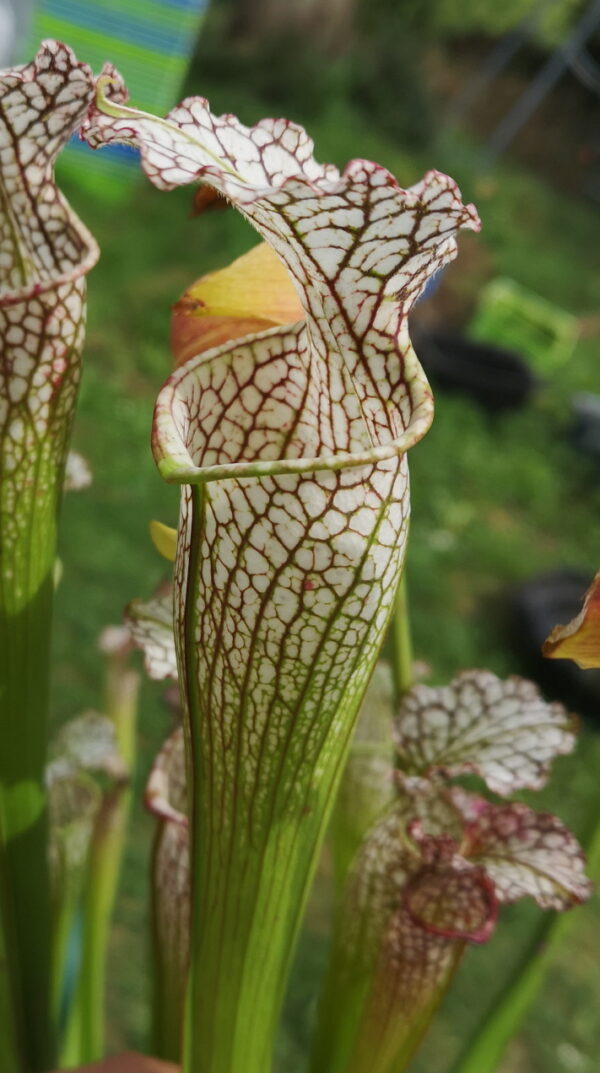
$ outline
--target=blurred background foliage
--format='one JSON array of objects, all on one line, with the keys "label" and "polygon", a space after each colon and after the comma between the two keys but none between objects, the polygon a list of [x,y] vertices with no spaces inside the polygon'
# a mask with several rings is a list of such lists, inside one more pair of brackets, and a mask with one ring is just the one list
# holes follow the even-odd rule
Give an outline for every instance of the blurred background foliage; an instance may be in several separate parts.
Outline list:
[{"label": "blurred background foliage", "polygon": [[[577,391],[599,392],[598,351],[600,344],[600,230],[596,176],[600,136],[600,98],[566,73],[497,165],[485,161],[489,133],[587,7],[573,0],[545,4],[540,27],[458,124],[449,107],[502,36],[535,8],[528,0],[286,0],[220,0],[207,13],[183,92],[207,95],[216,111],[235,112],[247,123],[273,113],[303,121],[315,139],[317,157],[339,165],[358,155],[381,161],[407,186],[433,165],[452,174],[483,217],[482,235],[461,238],[459,259],[446,274],[438,292],[418,308],[414,327],[467,329],[485,282],[505,275],[577,317],[579,339],[570,360],[546,376],[529,406],[493,416],[465,396],[436,393],[437,415],[431,432],[411,454],[413,517],[408,573],[417,658],[429,664],[431,682],[445,681],[461,667],[486,666],[503,675],[524,669],[510,614],[515,587],[539,570],[570,566],[592,575],[599,564],[600,460],[577,451],[571,436],[571,398]],[[254,244],[255,236],[234,211],[191,217],[191,189],[161,195],[141,179],[121,203],[112,204],[70,176],[64,185],[70,200],[101,243],[101,262],[89,279],[89,331],[75,445],[91,462],[94,486],[65,501],[62,552],[66,571],[58,593],[54,701],[56,723],[99,703],[102,667],[95,640],[105,624],[118,621],[129,598],[148,595],[167,572],[147,537],[151,517],[175,525],[178,492],[162,483],[152,463],[149,441],[153,401],[169,370],[169,308],[195,277],[227,263]],[[600,1045],[595,999],[600,991],[600,909],[596,902],[579,913],[572,933],[502,1068],[502,1073],[595,1073]],[[152,824],[138,803],[152,757],[169,729],[171,716],[158,687],[144,684],[136,806],[111,949],[109,1004],[111,1049],[145,1045],[147,1028],[147,874]],[[462,1041],[489,1009],[540,916],[528,905],[512,908],[489,946],[472,949],[415,1070],[449,1073]],[[278,1073],[300,1073],[326,947],[327,900],[316,896],[311,905],[280,1043]],[[585,836],[600,810],[600,742],[590,708],[577,756],[561,760],[543,802]]]},{"label": "blurred background foliage", "polygon": [[[435,0],[425,5],[411,5],[410,0],[406,0],[402,5],[408,8],[417,6],[427,10],[427,30],[442,37],[479,33],[492,37],[514,28],[519,22],[530,17],[537,8],[540,12],[540,24],[537,30],[537,38],[541,44],[556,43],[562,39],[583,7],[580,0],[558,0],[554,3],[533,3],[529,0],[508,0],[500,5],[490,0]],[[387,0],[388,7],[397,10],[399,6],[391,0]]]}]

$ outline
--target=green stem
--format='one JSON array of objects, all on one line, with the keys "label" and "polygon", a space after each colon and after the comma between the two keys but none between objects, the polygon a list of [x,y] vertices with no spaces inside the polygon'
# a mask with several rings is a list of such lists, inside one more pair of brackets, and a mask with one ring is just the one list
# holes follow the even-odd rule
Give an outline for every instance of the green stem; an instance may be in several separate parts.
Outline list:
[{"label": "green stem", "polygon": [[400,702],[403,696],[411,687],[413,683],[413,653],[406,579],[406,571],[404,571],[400,580],[395,601],[391,626],[391,637],[393,653],[393,674],[396,705]]},{"label": "green stem", "polygon": [[[579,918],[577,913],[561,913],[545,919],[530,941],[511,978],[492,1009],[481,1022],[481,1026],[467,1043],[452,1069],[452,1073],[493,1073],[498,1067],[508,1044],[515,1036],[524,1018],[538,994],[548,969],[558,950]],[[595,828],[589,843],[588,856],[589,874],[596,879],[600,870],[600,823]]]},{"label": "green stem", "polygon": [[91,848],[83,902],[83,929],[81,962],[61,1060],[63,1065],[82,1064],[102,1057],[104,1040],[104,1015],[105,965],[108,929],[120,863],[120,852],[123,837],[122,800],[126,795],[120,787],[106,795],[96,824]]},{"label": "green stem", "polygon": [[52,940],[52,956],[51,991],[53,1002],[53,1012],[55,1024],[60,1025],[65,989],[65,983],[68,966],[70,941],[79,906],[78,898],[70,891],[60,901],[56,907],[53,915]]},{"label": "green stem", "polygon": [[[80,1064],[102,1058],[104,1045],[106,957],[110,925],[119,878],[130,810],[132,793],[127,782],[106,793],[95,825],[87,871],[83,902],[83,928],[81,961],[61,1057],[63,1065]],[[125,667],[123,654],[118,653],[109,659],[106,684],[105,712],[113,720],[118,747],[126,770],[131,774],[135,755],[135,735],[140,676]]]}]

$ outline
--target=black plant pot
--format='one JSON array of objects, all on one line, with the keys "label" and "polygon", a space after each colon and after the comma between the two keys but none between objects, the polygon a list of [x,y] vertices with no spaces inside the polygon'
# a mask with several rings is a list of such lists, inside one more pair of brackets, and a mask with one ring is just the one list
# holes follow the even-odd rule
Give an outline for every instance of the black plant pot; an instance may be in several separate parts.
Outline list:
[{"label": "black plant pot", "polygon": [[570,431],[571,441],[575,447],[597,462],[600,462],[600,396],[586,392],[575,395],[571,400],[572,422]]},{"label": "black plant pot", "polygon": [[562,701],[567,707],[600,725],[600,670],[582,670],[570,660],[545,659],[541,654],[542,644],[556,625],[565,625],[581,611],[584,596],[594,576],[575,569],[564,569],[536,576],[524,584],[515,592],[512,603],[511,644],[518,658],[523,673],[537,682],[548,697]]},{"label": "black plant pot", "polygon": [[493,413],[526,405],[539,385],[538,379],[522,357],[513,351],[483,342],[466,339],[460,336],[440,333],[417,333],[414,342],[416,352],[428,376],[433,383],[444,390],[466,394]]}]

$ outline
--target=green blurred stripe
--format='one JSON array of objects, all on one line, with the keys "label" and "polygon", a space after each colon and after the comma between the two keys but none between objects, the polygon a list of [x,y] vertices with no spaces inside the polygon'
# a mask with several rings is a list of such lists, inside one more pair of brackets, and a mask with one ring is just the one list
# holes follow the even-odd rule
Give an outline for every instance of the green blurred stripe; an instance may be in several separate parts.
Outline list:
[{"label": "green blurred stripe", "polygon": [[[163,27],[171,32],[175,30],[181,32],[182,36],[195,33],[203,14],[202,10],[183,10],[155,0],[102,0],[101,4],[97,4],[99,12],[113,13],[119,17],[126,11],[127,16],[137,17],[149,24],[154,28]],[[69,24],[75,31],[79,32],[78,23]],[[36,18],[36,23],[43,15],[43,10]]]},{"label": "green blurred stripe", "polygon": [[78,59],[86,62],[97,72],[107,60],[114,63],[124,78],[135,104],[142,108],[171,102],[187,68],[188,56],[165,56],[141,47],[90,31],[41,13],[36,20],[36,28],[42,37],[52,37],[64,41],[74,47]]}]

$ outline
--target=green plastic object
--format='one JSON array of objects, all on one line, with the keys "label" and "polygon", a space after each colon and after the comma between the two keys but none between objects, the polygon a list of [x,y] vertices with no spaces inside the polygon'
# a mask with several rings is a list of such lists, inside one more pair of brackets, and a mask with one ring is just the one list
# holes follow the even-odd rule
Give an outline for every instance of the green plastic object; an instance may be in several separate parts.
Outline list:
[{"label": "green plastic object", "polygon": [[518,351],[536,371],[546,374],[565,364],[573,354],[579,333],[578,319],[571,314],[508,278],[496,278],[482,290],[479,307],[469,327],[469,335],[473,338]]}]

